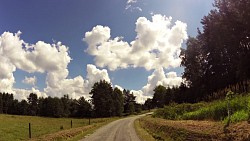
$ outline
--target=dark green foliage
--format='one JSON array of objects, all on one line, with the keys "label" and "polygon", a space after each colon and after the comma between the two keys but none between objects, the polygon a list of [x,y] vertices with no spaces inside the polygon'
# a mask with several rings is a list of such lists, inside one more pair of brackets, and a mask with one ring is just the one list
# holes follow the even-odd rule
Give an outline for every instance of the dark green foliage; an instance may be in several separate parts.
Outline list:
[{"label": "dark green foliage", "polygon": [[114,115],[119,116],[121,116],[124,110],[124,105],[123,107],[124,99],[122,92],[117,88],[114,88],[112,96],[114,103]]},{"label": "dark green foliage", "polygon": [[142,104],[135,103],[134,105],[135,109],[136,114],[137,113],[141,113],[142,109]]},{"label": "dark green foliage", "polygon": [[85,97],[81,97],[75,102],[77,102],[77,106],[76,108],[77,112],[76,113],[76,117],[91,117],[91,109],[92,111],[91,107],[92,108],[90,103],[83,98]]},{"label": "dark green foliage", "polygon": [[2,94],[0,92],[0,114],[3,113],[3,103]]},{"label": "dark green foliage", "polygon": [[143,105],[142,109],[143,107],[143,110],[149,110],[154,108],[154,106],[152,100],[153,99],[148,98]]},{"label": "dark green foliage", "polygon": [[2,97],[3,103],[2,101],[3,105],[3,113],[7,114],[8,113],[10,112],[8,111],[11,106],[14,99],[13,96],[13,94],[4,93],[3,92]]},{"label": "dark green foliage", "polygon": [[45,98],[42,103],[44,104],[42,104],[43,106],[43,110],[45,111],[40,111],[45,115],[43,116],[54,117],[62,117],[63,115],[63,105],[60,99],[56,97],[55,98],[49,97],[47,98]]},{"label": "dark green foliage", "polygon": [[[159,117],[167,119],[175,119],[196,120],[211,120],[220,121],[222,120],[227,121],[228,119],[227,101],[225,100],[218,100],[210,103],[206,103],[202,102],[193,104],[171,104],[155,111],[154,115],[155,117]],[[250,95],[244,96],[239,95],[231,99],[230,103],[231,107],[231,121],[229,122],[236,122],[244,120],[247,120],[249,115],[250,115],[248,107],[250,102]]]},{"label": "dark green foliage", "polygon": [[135,102],[135,96],[128,90],[124,90],[125,93],[121,92],[118,88],[112,88],[110,83],[103,81],[95,83],[91,92],[92,96],[91,103],[83,98],[85,97],[80,97],[78,100],[74,99],[69,99],[69,95],[65,95],[61,98],[55,97],[45,97],[47,98],[40,97],[39,99],[35,93],[31,93],[27,99],[20,102],[18,100],[14,99],[13,94],[4,93],[0,93],[0,113],[10,114],[25,115],[37,116],[54,117],[60,118],[61,117],[103,117],[118,116],[122,116],[125,107],[127,114],[134,114],[135,112],[140,113],[142,109],[142,105]]},{"label": "dark green foliage", "polygon": [[113,108],[113,103],[112,96],[113,90],[111,86],[111,84],[104,80],[101,80],[101,81],[94,84],[90,93],[92,96],[92,103],[94,106],[94,111],[96,116],[101,117],[107,117],[112,116]]},{"label": "dark green foliage", "polygon": [[206,105],[208,104],[204,103],[200,102],[202,103],[199,103],[194,104],[186,103],[180,104],[172,103],[168,106],[166,106],[163,108],[159,109],[154,112],[154,116],[157,117],[159,117],[167,119],[181,119],[183,115],[183,114],[193,111],[197,110],[205,106]]},{"label": "dark green foliage", "polygon": [[161,85],[157,86],[154,90],[154,93],[153,100],[152,100],[154,104],[155,105],[160,108],[161,108],[165,105],[167,104],[166,101],[167,97],[166,99],[167,95],[167,91],[166,87],[165,87]]},{"label": "dark green foliage", "polygon": [[38,98],[36,94],[32,93],[31,93],[27,99],[28,99],[29,106],[28,111],[29,115],[35,116],[36,114],[37,116],[38,106]]},{"label": "dark green foliage", "polygon": [[126,107],[128,107],[126,113],[133,114],[135,111],[135,107],[134,103],[131,102],[127,104],[129,105]]},{"label": "dark green foliage", "polygon": [[70,114],[70,100],[68,95],[64,95],[61,99],[63,107],[63,117],[68,117]]},{"label": "dark green foliage", "polygon": [[[203,26],[202,32],[198,29],[198,34],[196,38],[189,37],[187,44],[187,48],[182,50],[180,56],[182,60],[181,64],[185,69],[183,76],[186,80],[186,82],[189,87],[184,93],[190,97],[185,97],[187,102],[196,102],[202,100],[207,100],[212,98],[216,98],[215,92],[225,88],[230,89],[235,92],[239,92],[240,93],[249,91],[250,67],[249,61],[250,55],[250,9],[249,11],[250,4],[250,0],[242,0],[238,1],[232,0],[215,0],[214,7],[206,17],[205,15],[201,22]],[[223,92],[221,97],[225,96],[226,92]]]},{"label": "dark green foliage", "polygon": [[130,91],[125,89],[123,90],[124,100],[124,112],[127,114],[133,114],[135,111],[135,102],[136,104],[135,100],[135,97],[132,92],[131,94]]},{"label": "dark green foliage", "polygon": [[22,100],[18,105],[19,109],[19,115],[28,115],[28,109],[29,105],[27,101],[26,100]]}]

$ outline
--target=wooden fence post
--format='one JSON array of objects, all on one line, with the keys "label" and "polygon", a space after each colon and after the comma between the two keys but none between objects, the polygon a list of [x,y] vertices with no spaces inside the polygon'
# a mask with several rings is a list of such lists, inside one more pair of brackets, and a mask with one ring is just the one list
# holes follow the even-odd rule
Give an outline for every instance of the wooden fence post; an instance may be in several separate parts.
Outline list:
[{"label": "wooden fence post", "polygon": [[31,123],[29,123],[29,138],[31,138]]}]

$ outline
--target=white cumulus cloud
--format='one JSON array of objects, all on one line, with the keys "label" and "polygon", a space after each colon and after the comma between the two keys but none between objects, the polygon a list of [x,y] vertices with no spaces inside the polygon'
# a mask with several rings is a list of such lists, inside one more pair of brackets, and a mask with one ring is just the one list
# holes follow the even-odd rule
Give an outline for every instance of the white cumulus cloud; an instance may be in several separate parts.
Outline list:
[{"label": "white cumulus cloud", "polygon": [[181,61],[179,57],[181,45],[186,38],[187,40],[187,30],[186,32],[187,25],[184,23],[177,20],[173,26],[171,26],[171,22],[172,18],[161,15],[152,15],[152,21],[150,21],[144,17],[141,17],[137,19],[135,32],[136,31],[137,35],[134,41],[130,42],[130,43],[123,41],[121,37],[116,37],[112,40],[110,34],[111,31],[109,27],[99,25],[93,28],[92,31],[86,32],[83,40],[88,44],[87,53],[95,57],[95,64],[99,67],[106,67],[110,70],[115,70],[120,68],[137,67],[143,67],[148,70],[155,69],[162,67],[166,68],[179,66]]},{"label": "white cumulus cloud", "polygon": [[92,87],[94,84],[95,83],[101,81],[99,80],[104,80],[110,83],[111,83],[110,78],[106,69],[101,69],[103,70],[98,69],[95,65],[89,64],[87,66],[87,74],[86,79],[87,77],[85,84],[85,88],[88,93],[90,92]]},{"label": "white cumulus cloud", "polygon": [[25,76],[25,79],[21,81],[23,82],[23,83],[35,86],[37,81],[37,80],[36,76],[30,77]]},{"label": "white cumulus cloud", "polygon": [[177,76],[176,72],[168,72],[166,75],[165,73],[163,69],[164,68],[158,68],[160,69],[156,69],[152,74],[153,75],[148,76],[148,81],[146,85],[142,88],[142,91],[144,95],[151,96],[153,95],[153,91],[156,86],[161,85],[162,85],[166,87],[180,86],[181,82],[182,82],[182,78]]},{"label": "white cumulus cloud", "polygon": [[[69,94],[69,96],[74,98],[79,97],[85,94],[86,96],[86,92],[84,90],[85,84],[85,80],[80,76],[70,79],[67,78],[69,73],[68,68],[68,64],[70,63],[71,59],[68,52],[68,48],[60,42],[54,44],[50,44],[40,41],[34,44],[29,44],[20,39],[21,31],[15,34],[8,32],[4,32],[0,37],[0,87],[1,91],[14,93],[16,98],[24,98],[27,94],[31,92],[42,93],[42,95],[56,96],[60,97],[65,94]],[[46,78],[46,82],[47,86],[44,90],[44,92],[38,92],[40,91],[32,87],[32,90],[21,89],[17,89],[13,88],[13,84],[15,83],[15,79],[13,75],[17,68],[18,69],[31,73],[38,72],[47,74]],[[22,82],[34,85],[36,81],[36,77],[30,78],[26,77]]]},{"label": "white cumulus cloud", "polygon": [[47,97],[47,94],[43,92],[39,91],[39,90],[32,87],[30,90],[24,89],[19,89],[13,88],[13,92],[12,92],[14,96],[14,98],[20,100],[24,99],[27,100],[27,97],[31,94],[29,93],[33,93],[37,94],[38,97]]}]

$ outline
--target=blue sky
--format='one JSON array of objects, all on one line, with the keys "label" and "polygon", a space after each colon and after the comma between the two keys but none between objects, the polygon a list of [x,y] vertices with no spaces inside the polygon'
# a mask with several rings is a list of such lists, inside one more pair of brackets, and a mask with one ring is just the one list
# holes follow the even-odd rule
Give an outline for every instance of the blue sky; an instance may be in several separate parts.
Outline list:
[{"label": "blue sky", "polygon": [[[28,0],[21,1],[17,0],[2,1],[0,5],[0,35],[5,32],[14,33],[21,31],[20,39],[29,44],[36,44],[39,40],[49,44],[60,42],[68,48],[68,53],[72,60],[66,65],[69,73],[65,79],[73,79],[80,75],[84,80],[88,80],[87,75],[87,64],[92,64],[96,66],[98,71],[105,69],[113,85],[118,85],[124,88],[137,91],[140,90],[149,83],[148,77],[155,72],[156,68],[146,69],[143,65],[140,67],[129,67],[112,70],[107,66],[102,67],[97,65],[94,59],[99,57],[86,51],[90,45],[84,40],[86,32],[91,32],[93,28],[100,24],[103,27],[109,27],[111,36],[110,39],[117,37],[123,37],[122,41],[129,43],[137,38],[137,32],[135,32],[137,19],[144,17],[151,22],[153,15],[160,14],[161,16],[172,17],[171,26],[173,26],[177,20],[187,24],[186,32],[188,36],[195,36],[197,33],[197,27],[201,27],[200,22],[203,16],[207,15],[212,8],[212,0],[141,0],[133,1],[129,3],[125,0],[77,0],[73,1],[67,0],[44,0],[40,1]],[[21,67],[16,66],[16,70],[13,71],[14,81],[12,89],[22,89],[31,90],[33,87],[43,93],[47,85],[47,71],[39,72],[38,70],[29,72]],[[165,67],[163,69],[163,73],[176,72],[178,77],[180,77],[183,69],[179,67]],[[24,83],[25,77],[29,78],[36,77],[36,84]],[[141,93],[150,97],[150,94]],[[50,94],[53,96],[62,96],[60,95]],[[182,42],[181,47],[186,47]],[[133,63],[129,65],[135,65]]]}]

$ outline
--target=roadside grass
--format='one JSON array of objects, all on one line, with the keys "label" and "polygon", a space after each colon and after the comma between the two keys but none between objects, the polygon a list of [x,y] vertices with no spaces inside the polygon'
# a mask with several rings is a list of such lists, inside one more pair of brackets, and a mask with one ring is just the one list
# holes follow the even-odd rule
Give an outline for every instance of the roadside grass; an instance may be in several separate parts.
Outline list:
[{"label": "roadside grass", "polygon": [[[233,114],[230,119],[231,124],[232,123],[236,123],[242,121],[247,121],[248,119],[248,113],[244,110],[240,110],[242,111],[238,111]],[[227,116],[223,121],[223,122],[225,125],[228,121],[229,120]]]},{"label": "roadside grass", "polygon": [[144,126],[140,125],[144,123],[140,122],[140,119],[136,119],[134,123],[135,129],[136,132],[140,139],[144,141],[155,141],[155,140],[148,132],[145,128],[142,127]]},{"label": "roadside grass", "polygon": [[[62,132],[68,130],[72,131],[77,128],[82,127],[89,126],[89,119],[64,118],[46,118],[44,117],[26,116],[10,115],[0,114],[0,140],[3,141],[29,140],[29,128],[28,126],[30,122],[31,124],[32,140],[43,136],[49,134],[55,133],[60,131]],[[91,130],[92,129],[98,128],[98,127],[114,120],[118,118],[99,118],[97,119],[91,119]],[[71,119],[73,123],[73,127],[71,130]],[[90,127],[89,127],[85,130],[90,129]]]},{"label": "roadside grass", "polygon": [[[208,120],[221,121],[226,122],[228,119],[228,101],[224,100],[217,100],[209,103],[203,102],[191,104],[183,103],[185,104],[171,104],[155,111],[153,115],[155,117],[174,120]],[[229,107],[231,115],[231,122],[233,123],[242,121],[246,120],[250,120],[250,93],[246,94],[248,95],[238,95],[230,100],[229,103]]]},{"label": "roadside grass", "polygon": [[186,136],[186,134],[185,130],[181,129],[180,130],[178,129],[173,128],[170,126],[165,126],[164,123],[163,119],[161,120],[154,118],[151,117],[151,116],[148,116],[138,119],[139,124],[138,125],[139,127],[142,131],[137,132],[142,140],[149,141],[175,141],[173,140],[178,141],[185,140]]}]

